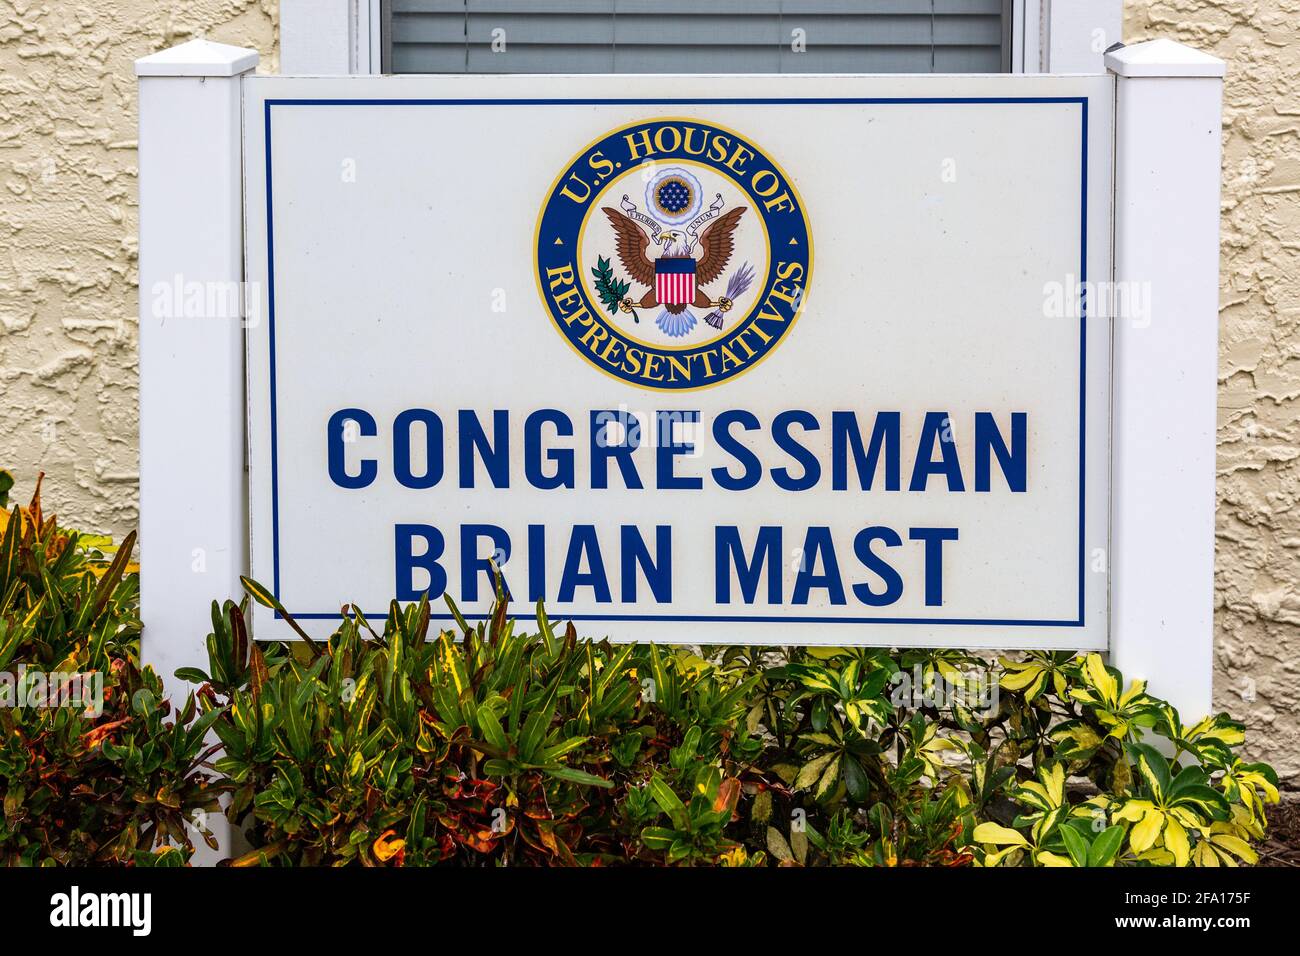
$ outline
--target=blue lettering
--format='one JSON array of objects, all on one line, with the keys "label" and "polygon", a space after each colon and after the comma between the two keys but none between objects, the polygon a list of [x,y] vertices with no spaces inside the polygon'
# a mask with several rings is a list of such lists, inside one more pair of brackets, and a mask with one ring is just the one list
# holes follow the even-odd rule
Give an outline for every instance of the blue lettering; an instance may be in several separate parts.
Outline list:
[{"label": "blue lettering", "polygon": [[777,605],[781,603],[783,585],[781,551],[782,528],[773,526],[759,527],[752,561],[747,563],[737,526],[717,526],[715,530],[715,597],[717,604],[731,603],[731,572],[734,565],[745,604],[753,604],[759,581],[765,566],[767,571],[767,604]]},{"label": "blue lettering", "polygon": [[[398,601],[407,602],[417,601],[424,593],[436,597],[445,591],[447,582],[445,570],[437,563],[445,548],[445,541],[440,531],[432,526],[419,524],[396,524],[395,532],[396,597]],[[418,588],[414,582],[414,573],[417,569],[425,571],[429,578],[429,584],[424,588]],[[425,541],[425,550],[417,556],[414,552],[414,544],[417,537]]]},{"label": "blue lettering", "polygon": [[371,414],[359,408],[346,408],[333,413],[327,425],[327,464],[329,477],[339,487],[351,489],[365,488],[375,481],[378,470],[378,463],[372,459],[361,459],[358,475],[347,474],[345,460],[346,456],[345,421],[356,423],[359,437],[373,437],[377,435],[377,423]]}]

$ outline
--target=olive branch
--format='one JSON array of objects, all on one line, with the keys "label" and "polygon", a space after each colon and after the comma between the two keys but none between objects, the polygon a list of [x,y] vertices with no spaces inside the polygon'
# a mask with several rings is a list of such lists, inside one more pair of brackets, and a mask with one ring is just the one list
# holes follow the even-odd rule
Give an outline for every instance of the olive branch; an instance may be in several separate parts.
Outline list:
[{"label": "olive branch", "polygon": [[[609,259],[598,256],[598,265],[591,270],[596,280],[595,288],[603,304],[609,312],[616,315],[619,310],[622,302],[629,290],[630,286],[626,280],[615,280],[611,263]],[[635,310],[630,310],[634,320],[639,323],[639,318]]]}]

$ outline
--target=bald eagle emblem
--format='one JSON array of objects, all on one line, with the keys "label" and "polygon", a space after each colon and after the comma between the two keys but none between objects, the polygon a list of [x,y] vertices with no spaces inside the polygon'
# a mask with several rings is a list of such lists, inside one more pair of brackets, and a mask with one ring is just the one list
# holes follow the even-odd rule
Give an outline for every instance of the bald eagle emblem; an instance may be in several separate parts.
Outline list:
[{"label": "bald eagle emblem", "polygon": [[645,213],[625,193],[618,209],[605,205],[600,210],[613,228],[618,259],[629,280],[647,290],[638,297],[627,295],[629,283],[614,283],[606,260],[592,270],[604,303],[639,321],[638,310],[661,309],[655,320],[657,327],[668,337],[681,338],[695,328],[697,319],[691,310],[711,310],[703,318],[710,327],[722,329],[724,316],[753,281],[753,270],[747,263],[733,273],[725,292],[715,298],[705,289],[722,277],[735,252],[735,232],[748,208],[742,204],[725,211],[721,193],[717,193],[708,210],[703,210],[702,188],[695,176],[684,168],[673,167],[656,174],[647,185]]},{"label": "bald eagle emblem", "polygon": [[547,321],[580,359],[602,374],[639,388],[670,391],[708,388],[749,372],[787,341],[804,308],[812,261],[812,237],[808,214],[791,179],[764,147],[740,132],[719,127],[698,116],[638,119],[594,138],[559,169],[540,206],[534,238],[535,276]]}]

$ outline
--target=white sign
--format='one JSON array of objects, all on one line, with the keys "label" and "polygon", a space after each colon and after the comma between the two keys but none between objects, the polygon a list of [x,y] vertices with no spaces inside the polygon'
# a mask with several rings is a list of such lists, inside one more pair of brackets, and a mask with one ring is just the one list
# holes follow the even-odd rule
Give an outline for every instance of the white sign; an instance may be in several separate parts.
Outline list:
[{"label": "white sign", "polygon": [[[1099,648],[1106,647],[1113,77],[1087,77],[607,77],[456,77],[352,79],[252,77],[245,83],[247,270],[262,304],[247,333],[252,571],[306,628],[328,634],[345,601],[381,618],[390,600],[448,591],[470,618],[487,612],[499,566],[520,615],[542,598],[552,619],[573,619],[584,636],[699,643]],[[254,624],[261,640],[292,637],[285,623],[259,608]]]}]

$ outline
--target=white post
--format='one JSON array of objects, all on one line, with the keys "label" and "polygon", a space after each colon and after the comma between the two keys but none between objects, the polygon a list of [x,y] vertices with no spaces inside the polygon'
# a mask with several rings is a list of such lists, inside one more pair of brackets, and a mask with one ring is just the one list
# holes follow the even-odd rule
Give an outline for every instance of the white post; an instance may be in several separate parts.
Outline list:
[{"label": "white post", "polygon": [[378,59],[379,0],[280,0],[280,72],[284,74],[339,75],[380,73]]},{"label": "white post", "polygon": [[1122,36],[1123,0],[1024,0],[1023,72],[1074,73],[1095,73],[1103,71],[1103,57],[1107,48],[1120,41]]},{"label": "white post", "polygon": [[[139,84],[139,244],[141,563],[142,659],[161,675],[175,704],[193,687],[173,676],[179,666],[207,666],[204,637],[211,630],[210,601],[240,597],[239,575],[247,569],[244,432],[241,75],[256,68],[257,52],[198,39],[135,61]],[[229,849],[229,833],[223,822],[215,831],[224,851]]]},{"label": "white post", "polygon": [[1151,692],[1172,701],[1187,723],[1210,712],[1213,659],[1213,605],[1221,118],[1224,61],[1166,39],[1121,48],[1106,55],[1106,67],[1117,76],[1115,192],[1115,262],[1117,307],[1114,328],[1110,658],[1127,678],[1148,678]]}]

